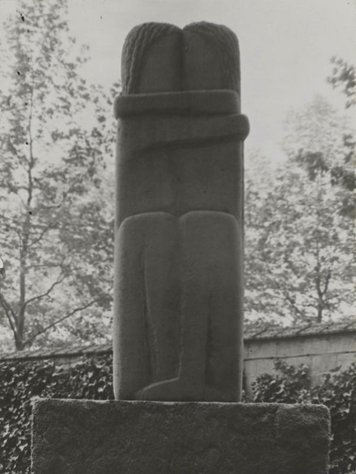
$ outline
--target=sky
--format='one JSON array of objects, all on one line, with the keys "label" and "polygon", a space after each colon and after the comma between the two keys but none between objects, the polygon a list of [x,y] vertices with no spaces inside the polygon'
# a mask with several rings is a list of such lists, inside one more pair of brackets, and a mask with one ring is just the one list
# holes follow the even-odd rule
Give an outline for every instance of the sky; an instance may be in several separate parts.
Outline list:
[{"label": "sky", "polygon": [[[123,42],[130,29],[138,24],[149,21],[167,22],[182,27],[188,23],[204,20],[228,26],[237,34],[240,43],[242,84],[242,110],[249,118],[252,130],[244,146],[249,150],[259,149],[273,161],[281,157],[280,145],[283,135],[283,126],[288,110],[300,108],[318,94],[324,95],[336,107],[342,110],[344,105],[344,96],[333,90],[326,80],[332,69],[330,57],[339,56],[352,64],[356,63],[356,0],[117,0],[69,0],[69,24],[78,41],[89,45],[92,60],[86,65],[84,72],[87,78],[108,87],[120,78],[120,59]],[[0,0],[0,20],[16,7],[16,0]]]},{"label": "sky", "polygon": [[[239,38],[241,55],[242,93],[242,111],[250,118],[251,132],[245,143],[246,160],[254,150],[259,149],[272,162],[284,158],[280,146],[283,136],[283,126],[288,110],[301,108],[317,94],[323,94],[339,111],[344,111],[344,98],[341,93],[333,90],[326,80],[332,69],[331,56],[337,56],[355,65],[356,61],[356,0],[69,0],[69,25],[78,42],[89,44],[91,60],[84,68],[85,77],[108,88],[120,78],[120,61],[121,51],[126,35],[135,25],[150,21],[173,23],[181,27],[195,21],[208,21],[225,25],[232,29]],[[0,42],[4,39],[2,23],[10,13],[17,13],[17,0],[0,0]],[[39,0],[24,0],[31,3]]]},{"label": "sky", "polygon": [[240,41],[242,85],[242,111],[250,118],[251,132],[244,146],[252,150],[259,149],[273,160],[281,153],[279,147],[283,134],[283,123],[289,109],[301,107],[317,94],[325,95],[334,106],[344,107],[344,99],[340,93],[333,90],[326,80],[332,69],[330,58],[337,55],[355,65],[356,60],[356,0],[151,0],[72,0],[70,4],[71,22],[78,37],[90,45],[93,58],[101,67],[90,66],[88,72],[93,79],[107,85],[120,77],[120,60],[121,50],[125,37],[132,27],[143,22],[156,21],[172,23],[182,27],[191,22],[204,20],[226,25],[236,33]]}]

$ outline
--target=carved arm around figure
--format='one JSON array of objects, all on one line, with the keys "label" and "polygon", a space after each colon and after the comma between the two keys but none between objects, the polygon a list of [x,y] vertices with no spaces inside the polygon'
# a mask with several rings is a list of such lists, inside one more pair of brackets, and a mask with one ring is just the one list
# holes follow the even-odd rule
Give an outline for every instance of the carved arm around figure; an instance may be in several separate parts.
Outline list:
[{"label": "carved arm around figure", "polygon": [[237,401],[240,397],[242,372],[243,224],[243,165],[242,144],[249,131],[248,119],[240,113],[240,85],[237,37],[225,27],[204,23],[190,25],[182,30],[171,25],[148,23],[135,28],[129,35],[123,50],[123,93],[115,101],[115,115],[118,120],[116,230],[115,245],[114,383],[116,399]]}]

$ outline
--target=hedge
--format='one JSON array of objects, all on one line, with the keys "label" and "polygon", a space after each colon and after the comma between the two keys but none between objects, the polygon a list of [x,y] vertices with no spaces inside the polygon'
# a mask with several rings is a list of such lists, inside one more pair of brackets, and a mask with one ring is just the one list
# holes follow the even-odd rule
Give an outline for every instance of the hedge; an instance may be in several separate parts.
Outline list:
[{"label": "hedge", "polygon": [[[69,398],[106,400],[113,399],[112,384],[112,358],[110,354],[92,358],[84,358],[73,367],[59,367],[48,361],[34,362],[0,362],[0,454],[0,474],[30,474],[30,399],[35,396],[54,398]],[[264,374],[253,384],[251,397],[245,396],[245,401],[250,402],[321,403],[327,405],[331,412],[332,423],[331,464],[330,474],[343,474],[356,472],[356,364],[351,365],[348,370],[327,374],[322,385],[311,388],[308,366],[293,367],[280,362],[276,362],[277,375]]]},{"label": "hedge", "polygon": [[304,403],[320,403],[325,405],[329,408],[331,416],[331,423],[330,474],[342,474],[351,473],[356,474],[356,363],[351,364],[347,370],[341,371],[337,369],[324,375],[323,383],[312,388],[308,365],[302,365],[295,367],[277,360],[274,365],[278,375],[265,374],[259,377],[252,387],[253,394],[250,401],[259,402]]},{"label": "hedge", "polygon": [[30,474],[30,428],[31,398],[37,396],[51,398],[81,398],[101,400],[113,399],[112,384],[112,359],[111,354],[94,358],[85,358],[73,367],[68,368],[55,366],[52,362],[0,362],[0,454],[0,474]]}]

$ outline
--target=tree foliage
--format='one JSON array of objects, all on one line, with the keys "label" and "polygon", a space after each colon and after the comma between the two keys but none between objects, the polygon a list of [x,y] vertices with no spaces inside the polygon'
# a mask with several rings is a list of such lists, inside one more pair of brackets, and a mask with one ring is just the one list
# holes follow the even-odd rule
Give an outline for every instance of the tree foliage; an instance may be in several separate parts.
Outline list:
[{"label": "tree foliage", "polygon": [[346,97],[346,107],[348,108],[356,104],[356,70],[355,66],[349,64],[341,58],[333,57],[331,60],[333,67],[332,74],[328,78],[328,82],[335,88],[341,89]]},{"label": "tree foliage", "polygon": [[[290,322],[303,321],[321,322],[330,317],[350,316],[354,299],[352,280],[354,213],[354,180],[344,143],[345,123],[324,99],[317,97],[311,104],[289,116],[288,131],[284,146],[287,157],[286,162],[273,173],[258,165],[259,178],[254,174],[247,174],[246,186],[246,316],[262,315]],[[261,186],[261,176],[264,182]]]},{"label": "tree foliage", "polygon": [[348,369],[341,371],[340,367],[329,373],[325,373],[323,382],[319,385],[312,387],[308,367],[304,365],[297,367],[289,365],[281,361],[275,361],[276,374],[264,374],[257,379],[252,388],[253,395],[251,401],[258,402],[299,403],[318,403],[326,405],[330,409],[331,421],[330,474],[356,473],[356,363],[352,364]]},{"label": "tree foliage", "polygon": [[111,305],[111,293],[113,222],[112,207],[106,190],[111,171],[107,166],[108,161],[112,167],[113,124],[110,120],[112,97],[105,95],[99,87],[88,84],[81,74],[81,67],[88,59],[87,47],[78,47],[68,28],[66,0],[59,0],[28,2],[20,0],[17,18],[10,18],[5,25],[7,43],[4,47],[2,75],[7,86],[0,91],[0,149],[1,153],[0,172],[0,250],[7,269],[7,278],[0,283],[0,323],[10,325],[17,350],[38,341],[42,344],[49,338],[87,338],[89,333],[100,335],[104,333],[103,320]]},{"label": "tree foliage", "polygon": [[30,474],[30,462],[31,404],[31,398],[38,396],[49,398],[69,398],[105,400],[113,399],[112,384],[112,359],[109,355],[93,359],[89,358],[84,359],[78,364],[69,368],[57,367],[51,362],[0,363],[0,377],[2,382],[0,390],[0,430],[1,434],[0,443],[0,472],[7,474]]}]

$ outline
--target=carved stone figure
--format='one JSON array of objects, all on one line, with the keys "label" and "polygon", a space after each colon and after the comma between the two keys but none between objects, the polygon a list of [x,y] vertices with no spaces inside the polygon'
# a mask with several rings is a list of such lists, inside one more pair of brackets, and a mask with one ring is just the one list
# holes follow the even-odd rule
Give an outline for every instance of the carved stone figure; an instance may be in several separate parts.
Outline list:
[{"label": "carved stone figure", "polygon": [[170,24],[147,23],[134,28],[127,37],[122,56],[122,93],[115,101],[115,114],[118,120],[116,223],[115,252],[114,379],[116,399],[128,399],[187,401],[238,401],[241,393],[242,366],[243,234],[243,141],[248,133],[248,121],[240,112],[240,80],[238,44],[236,36],[225,27],[203,22],[189,25],[182,30]]}]

